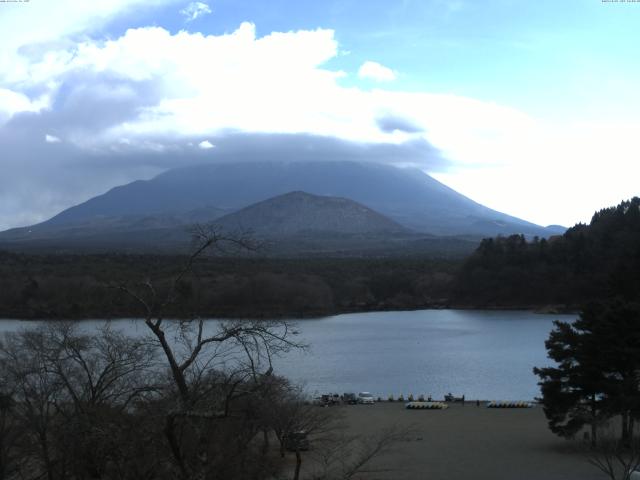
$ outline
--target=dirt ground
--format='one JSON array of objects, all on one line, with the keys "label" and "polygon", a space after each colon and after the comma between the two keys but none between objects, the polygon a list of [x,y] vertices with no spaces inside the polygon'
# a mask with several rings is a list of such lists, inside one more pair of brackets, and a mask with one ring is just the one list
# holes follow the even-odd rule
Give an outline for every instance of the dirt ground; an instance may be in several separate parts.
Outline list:
[{"label": "dirt ground", "polygon": [[464,479],[511,480],[595,480],[607,478],[587,461],[585,455],[576,448],[579,442],[570,442],[559,438],[549,432],[542,408],[538,406],[531,409],[491,409],[468,402],[464,405],[452,404],[447,410],[406,410],[403,403],[391,403],[384,402],[373,405],[365,405],[334,407],[343,410],[349,433],[369,437],[394,426],[411,428],[412,432],[396,445],[391,452],[375,460],[370,467],[386,469],[386,472],[369,473],[362,475],[359,479],[428,480],[460,480]]}]

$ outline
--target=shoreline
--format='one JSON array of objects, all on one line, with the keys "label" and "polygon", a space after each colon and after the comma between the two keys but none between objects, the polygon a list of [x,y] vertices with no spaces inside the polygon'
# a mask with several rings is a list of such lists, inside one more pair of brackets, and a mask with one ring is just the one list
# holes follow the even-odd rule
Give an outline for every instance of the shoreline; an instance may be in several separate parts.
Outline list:
[{"label": "shoreline", "polygon": [[[243,314],[227,312],[214,312],[201,315],[199,316],[208,320],[216,319],[245,320],[311,320],[347,314],[360,314],[397,311],[402,312],[429,310],[493,311],[531,312],[542,315],[577,315],[580,309],[576,306],[558,305],[467,305],[433,303],[421,306],[404,308],[390,305],[379,308],[357,308],[337,309],[325,312],[311,313],[292,312],[285,314],[269,314],[265,313],[253,314]],[[47,314],[29,315],[12,314],[6,316],[0,312],[0,321],[8,320],[31,321],[80,321],[103,320],[126,320],[137,319],[142,320],[145,318],[133,314],[129,316],[89,315],[67,316],[45,315]],[[175,320],[183,320],[191,318],[187,316],[170,317]]]}]

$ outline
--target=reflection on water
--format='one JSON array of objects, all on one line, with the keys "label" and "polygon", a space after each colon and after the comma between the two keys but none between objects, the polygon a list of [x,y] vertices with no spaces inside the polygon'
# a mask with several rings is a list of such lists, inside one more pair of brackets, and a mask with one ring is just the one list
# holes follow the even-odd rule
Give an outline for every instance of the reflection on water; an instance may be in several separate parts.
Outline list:
[{"label": "reflection on water", "polygon": [[[529,312],[497,311],[425,310],[408,312],[384,312],[349,314],[298,322],[299,340],[309,344],[308,352],[294,352],[276,360],[276,372],[303,383],[309,392],[354,392],[366,390],[383,397],[393,394],[432,395],[437,399],[449,392],[471,399],[531,399],[539,395],[536,378],[532,373],[533,366],[548,365],[544,343],[555,319],[569,321],[576,317],[569,315],[540,315]],[[140,321],[118,320],[111,323],[131,334],[139,335],[147,332]],[[12,320],[0,320],[0,332],[18,330],[38,323]],[[101,321],[84,321],[82,329],[93,329]]]},{"label": "reflection on water", "polygon": [[533,366],[550,365],[544,345],[554,319],[569,321],[575,316],[561,315],[540,315],[529,312],[493,311],[427,310],[408,312],[384,312],[341,315],[318,320],[299,322],[301,337],[311,345],[311,351],[305,355],[292,354],[278,362],[279,371],[295,380],[305,381],[308,390],[345,392],[367,390],[384,397],[390,394],[423,394],[441,398],[447,391],[468,398],[495,399],[531,399],[539,395],[536,378],[532,372]]}]

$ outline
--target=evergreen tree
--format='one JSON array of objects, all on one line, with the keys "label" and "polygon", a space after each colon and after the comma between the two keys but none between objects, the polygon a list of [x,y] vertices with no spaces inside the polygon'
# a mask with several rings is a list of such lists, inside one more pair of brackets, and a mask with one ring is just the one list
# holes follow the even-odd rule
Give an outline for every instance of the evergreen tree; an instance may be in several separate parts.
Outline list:
[{"label": "evergreen tree", "polygon": [[564,235],[536,241],[535,238],[528,242],[520,235],[483,240],[476,251],[461,266],[454,283],[454,295],[457,302],[474,306],[493,305],[507,306],[552,305],[562,305],[573,307],[595,299],[603,299],[619,296],[628,301],[640,302],[640,197],[635,197],[616,206],[595,213],[589,225],[578,224],[566,231]]},{"label": "evergreen tree", "polygon": [[592,443],[596,442],[597,424],[618,414],[622,420],[622,440],[627,443],[632,435],[634,418],[640,416],[640,306],[617,300],[590,304],[583,309],[578,320],[573,323],[555,322],[555,328],[545,343],[549,357],[557,363],[556,367],[534,368],[534,373],[540,377],[543,407],[551,430],[560,436],[571,437],[585,426],[590,424]]}]

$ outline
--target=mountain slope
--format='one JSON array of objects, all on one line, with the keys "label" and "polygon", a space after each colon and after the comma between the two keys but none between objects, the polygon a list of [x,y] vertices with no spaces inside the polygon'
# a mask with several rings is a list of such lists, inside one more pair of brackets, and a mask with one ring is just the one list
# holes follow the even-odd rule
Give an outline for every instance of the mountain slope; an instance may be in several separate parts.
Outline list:
[{"label": "mountain slope", "polygon": [[417,169],[404,169],[381,164],[340,161],[320,162],[261,162],[229,163],[188,167],[170,170],[148,181],[138,181],[118,187],[67,210],[40,225],[48,227],[75,223],[102,216],[177,214],[210,205],[229,210],[236,210],[266,199],[293,191],[303,191],[317,195],[348,198],[375,210],[406,227],[419,231],[439,235],[459,235],[490,236],[515,233],[545,236],[563,231],[557,229],[549,230],[531,223],[487,208],[454,191]]},{"label": "mountain slope", "polygon": [[303,192],[296,191],[268,199],[249,206],[218,219],[215,223],[226,230],[247,229],[262,237],[274,238],[301,235],[334,234],[342,235],[349,234],[394,234],[409,233],[408,229],[365,206],[348,199],[314,195]]},{"label": "mountain slope", "polygon": [[[443,257],[462,256],[472,251],[477,242],[464,238],[440,237],[415,232],[369,208],[349,199],[314,195],[303,192],[291,192],[262,201],[208,222],[214,225],[217,232],[243,236],[247,233],[261,245],[258,254],[268,256],[301,257],[365,257],[427,255]],[[204,209],[189,212],[183,216],[157,214],[153,216],[132,215],[120,217],[98,216],[67,223],[38,225],[30,228],[16,229],[0,234],[0,248],[11,250],[68,253],[98,253],[108,251],[136,253],[171,253],[188,251],[191,244],[191,224],[186,222],[220,213],[219,209]]]},{"label": "mountain slope", "polygon": [[15,228],[0,233],[0,241],[13,242],[80,242],[93,238],[93,242],[111,243],[115,241],[125,244],[129,241],[136,242],[136,237],[141,240],[152,232],[164,232],[183,231],[195,223],[207,223],[227,214],[229,210],[223,210],[211,206],[207,206],[181,213],[126,214],[122,215],[98,215],[80,218],[67,222],[53,222],[49,221],[29,227]]}]

